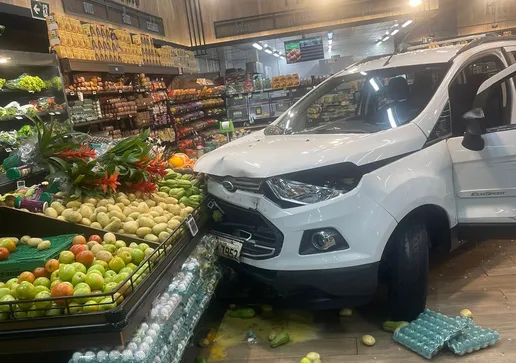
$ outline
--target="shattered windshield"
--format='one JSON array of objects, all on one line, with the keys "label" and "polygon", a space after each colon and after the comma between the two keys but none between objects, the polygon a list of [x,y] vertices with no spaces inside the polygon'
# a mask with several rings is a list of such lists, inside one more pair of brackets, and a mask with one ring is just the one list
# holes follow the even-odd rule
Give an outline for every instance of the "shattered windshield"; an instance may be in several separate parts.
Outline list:
[{"label": "shattered windshield", "polygon": [[281,116],[278,120],[265,129],[265,135],[292,134],[296,133],[319,134],[373,133],[403,125],[413,120],[421,113],[433,96],[450,67],[449,63],[442,64],[418,65],[375,70],[333,77],[313,90]]}]

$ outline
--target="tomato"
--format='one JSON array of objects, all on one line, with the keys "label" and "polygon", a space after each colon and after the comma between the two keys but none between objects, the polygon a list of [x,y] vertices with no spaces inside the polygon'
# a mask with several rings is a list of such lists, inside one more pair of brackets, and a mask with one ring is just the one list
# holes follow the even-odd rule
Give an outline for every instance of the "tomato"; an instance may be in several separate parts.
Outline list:
[{"label": "tomato", "polygon": [[0,261],[7,260],[10,254],[8,249],[4,247],[0,247]]}]

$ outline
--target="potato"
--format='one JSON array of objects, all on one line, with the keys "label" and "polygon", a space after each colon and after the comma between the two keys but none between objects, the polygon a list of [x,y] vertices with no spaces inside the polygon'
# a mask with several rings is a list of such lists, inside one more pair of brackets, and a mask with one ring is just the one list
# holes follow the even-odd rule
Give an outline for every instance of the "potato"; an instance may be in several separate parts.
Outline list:
[{"label": "potato", "polygon": [[136,221],[134,219],[130,217],[126,217],[125,222],[127,222]]},{"label": "potato", "polygon": [[66,209],[62,214],[66,221],[70,223],[77,223],[83,219],[82,215],[78,212],[71,209]]},{"label": "potato", "polygon": [[156,192],[155,194],[162,198],[167,198],[168,196],[168,194],[164,192]]},{"label": "potato", "polygon": [[121,209],[119,210],[123,210],[125,207],[126,206],[122,203],[116,203],[115,206],[119,208]]},{"label": "potato", "polygon": [[149,234],[145,235],[143,239],[147,240],[148,241],[155,242],[159,242],[159,238],[156,235],[152,234]]},{"label": "potato", "polygon": [[115,232],[119,232],[117,231],[121,228],[122,224],[121,220],[118,218],[114,217],[109,224],[104,227],[104,228],[106,231]]},{"label": "potato", "polygon": [[97,207],[94,211],[94,213],[98,213],[100,212],[107,213],[108,211],[106,207]]},{"label": "potato", "polygon": [[167,223],[169,219],[165,216],[158,216],[154,218],[154,222],[158,224],[161,223]]},{"label": "potato", "polygon": [[168,237],[170,234],[169,232],[163,231],[160,233],[159,233],[158,237],[160,242],[164,242]]},{"label": "potato", "polygon": [[132,193],[129,193],[131,194],[127,194],[129,195],[127,196],[130,201],[132,202],[136,199],[136,195]]},{"label": "potato", "polygon": [[40,250],[46,250],[50,248],[51,246],[51,242],[47,240],[43,241],[37,245],[37,249]]},{"label": "potato", "polygon": [[162,208],[158,206],[150,208],[151,212],[154,212],[152,211],[159,213],[159,215],[162,215],[164,211],[163,208]]},{"label": "potato", "polygon": [[143,202],[138,205],[138,212],[141,213],[148,213],[149,211],[149,206],[145,203]]},{"label": "potato", "polygon": [[94,198],[88,198],[83,201],[86,203],[92,204],[95,208],[97,206],[98,200]]},{"label": "potato", "polygon": [[374,337],[370,335],[364,335],[362,338],[362,343],[367,346],[371,346],[375,345],[376,342]]},{"label": "potato", "polygon": [[97,214],[97,220],[100,224],[102,227],[106,227],[110,222],[110,218],[109,217],[106,213],[100,212],[98,213]]},{"label": "potato", "polygon": [[170,197],[168,197],[164,200],[166,200],[166,204],[168,205],[173,204],[178,204],[178,200],[176,198]]},{"label": "potato", "polygon": [[168,221],[167,226],[173,230],[174,230],[180,226],[181,222],[175,219],[172,219]]},{"label": "potato", "polygon": [[28,241],[31,237],[27,235],[23,235],[25,236],[22,236],[20,240],[21,244],[22,244],[26,245]]},{"label": "potato", "polygon": [[115,211],[120,212],[118,213],[122,213],[122,209],[120,209],[120,207],[116,205],[108,205],[107,208],[108,212]]},{"label": "potato", "polygon": [[124,234],[125,233],[123,229],[119,229],[118,233],[120,234]]},{"label": "potato", "polygon": [[152,227],[152,231],[154,235],[158,235],[162,232],[167,228],[167,223],[159,223]]},{"label": "potato", "polygon": [[181,210],[180,215],[181,217],[186,218],[188,215],[189,214],[186,210],[186,208],[185,208]]},{"label": "potato", "polygon": [[127,206],[129,207],[125,207],[122,212],[125,216],[129,216],[131,214],[135,212],[137,212],[137,208],[131,207]]},{"label": "potato", "polygon": [[156,206],[156,202],[153,200],[147,199],[149,200],[145,200],[145,203],[149,206],[147,207],[152,207]]},{"label": "potato", "polygon": [[57,218],[58,217],[58,213],[54,208],[50,207],[47,207],[44,212],[46,216],[53,218]]},{"label": "potato", "polygon": [[100,207],[107,207],[108,203],[109,204],[107,200],[105,199],[101,199],[97,204],[97,208]]},{"label": "potato", "polygon": [[147,235],[152,233],[152,229],[148,227],[141,227],[136,231],[136,235],[140,238],[142,238]]},{"label": "potato", "polygon": [[139,228],[139,226],[138,222],[134,221],[132,222],[128,222],[124,223],[123,228],[124,232],[130,234],[135,234]]},{"label": "potato", "polygon": [[148,214],[150,214],[152,218],[158,217],[161,215],[156,211],[152,211]]},{"label": "potato", "polygon": [[193,213],[194,209],[193,208],[188,206],[188,207],[185,208],[185,211],[189,213]]},{"label": "potato", "polygon": [[131,202],[130,203],[129,199],[122,199],[121,202],[124,206],[129,206]]},{"label": "potato", "polygon": [[113,205],[115,204],[115,200],[112,198],[106,198],[107,203]]},{"label": "potato", "polygon": [[86,226],[90,226],[92,222],[91,221],[90,219],[86,218],[82,218],[80,222],[79,223]]},{"label": "potato", "polygon": [[152,219],[140,216],[137,220],[138,223],[140,227],[148,227],[152,228],[155,224],[155,223]]},{"label": "potato", "polygon": [[171,228],[167,228],[166,231],[168,234],[172,233],[173,231]]},{"label": "potato", "polygon": [[57,212],[60,216],[65,209],[65,208],[61,203],[57,202],[52,202],[50,206],[51,207],[55,209]]},{"label": "potato", "polygon": [[141,214],[138,212],[132,212],[132,213],[128,215],[128,217],[133,219],[136,220],[140,217]]},{"label": "potato", "polygon": [[168,206],[167,204],[163,202],[159,202],[158,205],[158,207],[161,207],[164,211],[167,210]]},{"label": "potato", "polygon": [[89,218],[91,222],[95,222],[97,221],[96,216],[97,216],[96,213],[94,213],[89,217],[91,218]]},{"label": "potato", "polygon": [[93,228],[98,229],[102,229],[102,225],[99,224],[101,223],[96,222],[92,222],[94,223],[91,223],[90,227]]},{"label": "potato", "polygon": [[90,206],[86,205],[82,205],[79,210],[79,213],[84,217],[82,218],[87,218],[89,219],[93,213],[93,209]]},{"label": "potato", "polygon": [[66,204],[67,209],[68,208],[80,208],[82,204],[81,203],[80,201],[71,201]]},{"label": "potato", "polygon": [[107,213],[111,220],[114,216],[115,217],[121,220],[122,222],[125,221],[126,217],[122,212],[119,212],[114,210]]},{"label": "potato", "polygon": [[168,206],[168,211],[174,215],[179,215],[181,211],[181,210],[180,206],[176,204],[173,204]]},{"label": "potato", "polygon": [[62,216],[58,216],[57,219],[58,220],[62,221],[66,221],[66,219],[61,215]]},{"label": "potato", "polygon": [[28,245],[32,247],[37,247],[43,240],[40,238],[30,238],[27,242]]},{"label": "potato", "polygon": [[130,206],[132,206],[139,207],[137,206],[141,203],[137,201],[132,201],[134,202],[131,202]]},{"label": "potato", "polygon": [[182,222],[184,219],[184,217],[179,216],[175,216],[171,218],[174,220],[176,220]]}]

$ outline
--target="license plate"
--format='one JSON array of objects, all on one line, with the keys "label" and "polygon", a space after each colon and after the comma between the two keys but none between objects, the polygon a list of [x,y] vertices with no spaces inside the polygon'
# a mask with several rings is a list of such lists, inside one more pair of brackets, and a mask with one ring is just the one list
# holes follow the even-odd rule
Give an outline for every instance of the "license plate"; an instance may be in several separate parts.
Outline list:
[{"label": "license plate", "polygon": [[240,262],[240,255],[243,244],[242,242],[235,241],[224,237],[217,236],[217,254],[222,257],[228,258],[237,262]]}]

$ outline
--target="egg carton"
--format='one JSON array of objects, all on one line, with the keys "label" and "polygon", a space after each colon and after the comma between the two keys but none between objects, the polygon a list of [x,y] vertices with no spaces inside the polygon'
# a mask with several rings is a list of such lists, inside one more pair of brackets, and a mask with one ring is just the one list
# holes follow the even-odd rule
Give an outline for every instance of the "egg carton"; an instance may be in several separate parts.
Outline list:
[{"label": "egg carton", "polygon": [[436,312],[427,309],[417,317],[418,318],[406,326],[402,328],[393,335],[394,340],[427,359],[430,359],[440,351],[450,339],[457,337],[467,325],[465,321],[452,318]]},{"label": "egg carton", "polygon": [[494,345],[499,341],[500,337],[498,332],[494,330],[480,327],[474,324],[472,319],[464,317],[459,317],[455,318],[466,325],[461,334],[453,338],[449,341],[447,343],[448,348],[456,354],[461,356]]}]

